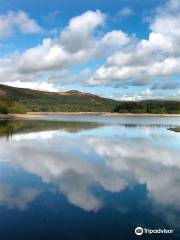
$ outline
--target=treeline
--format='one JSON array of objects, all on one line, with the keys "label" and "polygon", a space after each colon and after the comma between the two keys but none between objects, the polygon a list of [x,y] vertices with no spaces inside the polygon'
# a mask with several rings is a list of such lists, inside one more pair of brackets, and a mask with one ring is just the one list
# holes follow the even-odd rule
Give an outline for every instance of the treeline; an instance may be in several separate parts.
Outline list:
[{"label": "treeline", "polygon": [[12,100],[6,97],[1,97],[0,100],[0,114],[8,114],[21,113],[19,114],[23,113],[26,113],[26,109],[24,105],[18,102]]},{"label": "treeline", "polygon": [[143,113],[162,114],[180,114],[180,101],[160,101],[156,100],[158,101],[141,101],[135,102],[137,101],[120,102],[114,109],[114,112],[123,113]]}]

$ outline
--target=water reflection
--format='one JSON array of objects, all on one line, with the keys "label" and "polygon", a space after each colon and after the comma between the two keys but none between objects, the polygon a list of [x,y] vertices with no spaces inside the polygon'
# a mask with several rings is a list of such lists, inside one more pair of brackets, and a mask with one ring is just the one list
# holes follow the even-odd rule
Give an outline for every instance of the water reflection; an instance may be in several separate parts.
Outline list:
[{"label": "water reflection", "polygon": [[[120,214],[130,214],[131,210],[129,199],[121,205],[121,201],[115,201],[117,194],[122,194],[126,191],[132,192],[131,200],[135,199],[137,194],[136,190],[137,186],[143,186],[145,195],[140,201],[144,206],[150,209],[154,218],[161,216],[161,219],[172,226],[180,227],[178,225],[180,221],[180,163],[179,159],[180,153],[180,134],[168,131],[165,127],[147,127],[130,128],[123,126],[102,126],[97,128],[91,127],[89,128],[79,125],[75,132],[70,131],[71,127],[61,125],[58,130],[52,129],[48,131],[20,133],[16,132],[8,142],[4,136],[0,140],[0,180],[2,180],[0,186],[0,204],[9,208],[26,209],[44,191],[46,191],[44,185],[48,185],[50,191],[55,187],[59,192],[65,196],[69,203],[88,212],[98,212],[100,209],[111,208],[114,200],[113,208]],[[21,179],[26,179],[26,175],[30,174],[31,178],[36,178],[40,179],[41,184],[31,184],[34,180],[28,181],[28,186],[25,184],[21,186],[16,183],[16,181],[12,182],[10,176],[17,175],[17,171],[25,173]],[[4,168],[10,169],[4,172]],[[147,210],[144,210],[144,216]]]},{"label": "water reflection", "polygon": [[10,138],[15,134],[20,133],[29,133],[42,131],[46,131],[59,129],[64,130],[71,132],[76,132],[87,129],[95,128],[99,126],[101,124],[96,123],[76,122],[53,121],[44,120],[38,119],[40,120],[34,120],[28,121],[30,120],[21,119],[17,120],[17,119],[4,119],[0,120],[0,136],[6,136],[8,140]]},{"label": "water reflection", "polygon": [[0,184],[0,204],[6,206],[11,209],[17,208],[15,209],[23,210],[27,208],[28,204],[29,204],[34,201],[36,197],[40,192],[40,190],[36,188],[31,188],[33,187],[19,189],[15,191],[16,187],[6,183],[4,184]]}]

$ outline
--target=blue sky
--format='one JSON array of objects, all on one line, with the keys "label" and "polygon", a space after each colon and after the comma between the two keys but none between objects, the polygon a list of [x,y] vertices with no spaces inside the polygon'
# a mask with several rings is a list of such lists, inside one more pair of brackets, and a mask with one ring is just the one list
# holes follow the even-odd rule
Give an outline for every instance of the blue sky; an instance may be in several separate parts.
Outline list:
[{"label": "blue sky", "polygon": [[107,97],[126,100],[160,98],[180,99],[179,75],[180,71],[180,53],[179,49],[180,35],[180,2],[176,0],[108,0],[104,1],[100,0],[76,0],[72,1],[66,0],[33,0],[29,1],[17,0],[0,0],[0,82],[7,85],[53,91],[65,91],[71,89],[95,93]]}]

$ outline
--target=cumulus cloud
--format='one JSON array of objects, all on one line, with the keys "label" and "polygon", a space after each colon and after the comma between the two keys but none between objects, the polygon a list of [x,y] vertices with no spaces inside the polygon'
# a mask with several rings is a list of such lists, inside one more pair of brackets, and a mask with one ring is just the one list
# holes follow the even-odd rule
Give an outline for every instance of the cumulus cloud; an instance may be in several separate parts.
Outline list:
[{"label": "cumulus cloud", "polygon": [[94,43],[92,34],[97,27],[103,24],[104,24],[106,17],[103,13],[98,10],[94,12],[92,11],[88,11],[81,15],[73,18],[70,21],[68,25],[61,33],[60,37],[60,41],[61,43],[68,52],[72,53],[82,51],[85,49],[93,49],[94,47]]},{"label": "cumulus cloud", "polygon": [[38,78],[42,78],[42,74],[46,72],[47,79],[53,79],[48,75],[52,75],[52,70],[56,74],[62,75],[67,69],[78,65],[87,63],[93,59],[102,59],[110,55],[118,49],[120,49],[130,41],[129,36],[120,30],[114,30],[101,35],[97,30],[105,24],[106,15],[98,10],[96,11],[88,11],[79,16],[72,18],[69,23],[60,33],[59,37],[55,39],[48,38],[43,40],[41,44],[33,48],[28,49],[21,54],[16,53],[6,58],[0,59],[1,64],[0,71],[0,81],[19,81],[23,82],[26,81],[38,81]]},{"label": "cumulus cloud", "polygon": [[34,19],[30,18],[27,13],[23,11],[19,11],[15,12],[16,11],[11,11],[6,14],[2,15],[0,15],[0,39],[6,38],[12,36],[14,33],[16,29],[17,29],[23,33],[26,34],[42,33],[43,31],[43,30]]},{"label": "cumulus cloud", "polygon": [[[104,23],[105,19],[105,15],[99,11],[93,12],[94,11],[89,11],[79,16],[75,17],[71,19],[68,25],[60,34],[59,39],[55,40],[51,39],[47,39],[43,40],[42,44],[34,48],[29,49],[22,54],[19,58],[18,72],[23,73],[31,73],[43,71],[56,70],[58,69],[63,70],[72,66],[85,63],[92,58],[97,54],[96,49],[96,43],[93,37],[94,32],[96,28],[100,25]],[[37,59],[41,59],[41,61],[36,61]]]},{"label": "cumulus cloud", "polygon": [[[105,15],[99,11],[89,11],[81,15],[73,18],[72,18],[69,23],[67,27],[60,33],[60,37],[56,40],[49,39],[45,39],[42,44],[34,48],[29,49],[22,54],[20,58],[18,69],[19,73],[27,73],[60,69],[64,70],[66,68],[80,64],[83,64],[96,57],[104,55],[104,50],[110,48],[111,50],[116,49],[121,46],[125,45],[129,40],[127,35],[121,31],[113,31],[106,34],[101,38],[95,37],[95,30],[104,23],[105,19]],[[36,59],[41,59],[41,61],[36,61]]]},{"label": "cumulus cloud", "polygon": [[92,80],[92,84],[105,84],[109,85],[113,83],[126,81],[130,79],[145,79],[145,83],[157,77],[163,77],[171,75],[180,72],[180,52],[178,46],[180,39],[179,25],[180,21],[180,5],[176,3],[177,2],[172,0],[167,2],[163,7],[156,9],[155,16],[151,19],[150,26],[150,33],[148,39],[143,39],[134,44],[127,48],[127,47],[113,55],[108,58],[105,64],[98,69]]},{"label": "cumulus cloud", "polygon": [[[37,86],[44,86],[40,83],[43,81],[47,84],[52,84],[52,88],[55,86],[73,83],[77,83],[88,86],[109,86],[113,87],[126,86],[138,86],[147,85],[152,81],[158,77],[159,81],[163,81],[164,78],[180,72],[180,53],[179,49],[180,37],[179,27],[180,17],[180,7],[177,1],[169,0],[163,5],[155,10],[154,14],[149,20],[149,28],[150,32],[148,38],[138,40],[133,34],[132,36],[118,29],[113,29],[109,32],[105,31],[107,15],[98,10],[94,11],[88,11],[70,19],[69,23],[62,29],[58,31],[56,38],[46,38],[38,45],[28,49],[21,53],[15,53],[0,59],[0,83],[9,82],[37,82]],[[9,25],[10,32],[6,35],[12,34],[16,26],[22,31],[35,32],[40,32],[39,26],[24,12],[11,13],[6,16],[15,16],[14,23]],[[78,76],[71,72],[72,68],[81,66],[85,67]],[[121,10],[121,15],[127,16],[133,11],[127,7]],[[88,70],[88,64],[94,61],[97,63],[97,70]],[[170,86],[166,85],[160,89],[173,88]],[[23,26],[20,19],[25,19],[29,21],[22,20]]]}]

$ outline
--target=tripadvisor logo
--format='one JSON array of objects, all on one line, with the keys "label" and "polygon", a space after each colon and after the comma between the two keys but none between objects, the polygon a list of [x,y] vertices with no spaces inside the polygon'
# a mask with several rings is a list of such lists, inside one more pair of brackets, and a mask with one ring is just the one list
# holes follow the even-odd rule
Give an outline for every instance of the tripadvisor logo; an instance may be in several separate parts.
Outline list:
[{"label": "tripadvisor logo", "polygon": [[135,230],[135,234],[139,236],[143,234],[171,234],[175,231],[172,229],[164,229],[166,228],[162,229],[158,228],[160,229],[153,229],[138,227],[136,227]]},{"label": "tripadvisor logo", "polygon": [[135,230],[135,234],[140,236],[141,235],[143,234],[143,228],[141,227],[136,227]]}]

